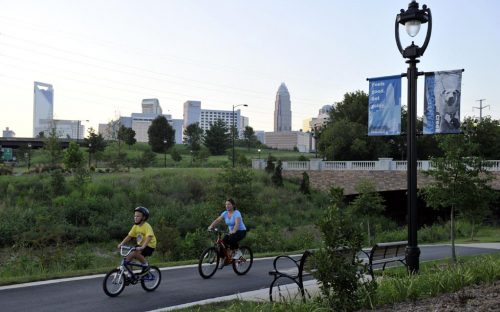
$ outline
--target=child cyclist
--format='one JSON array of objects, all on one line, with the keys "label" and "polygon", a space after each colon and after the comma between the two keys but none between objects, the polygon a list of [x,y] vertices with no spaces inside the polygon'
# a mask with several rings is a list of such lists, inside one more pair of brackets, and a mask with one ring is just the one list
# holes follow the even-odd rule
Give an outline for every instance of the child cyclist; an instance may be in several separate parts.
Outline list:
[{"label": "child cyclist", "polygon": [[137,245],[136,250],[130,253],[126,258],[129,261],[136,259],[144,265],[141,273],[146,273],[149,269],[149,265],[145,257],[152,255],[157,243],[153,230],[150,224],[146,222],[149,217],[149,210],[145,207],[139,206],[134,209],[134,224],[128,234],[117,247],[120,248],[132,239],[136,238]]}]

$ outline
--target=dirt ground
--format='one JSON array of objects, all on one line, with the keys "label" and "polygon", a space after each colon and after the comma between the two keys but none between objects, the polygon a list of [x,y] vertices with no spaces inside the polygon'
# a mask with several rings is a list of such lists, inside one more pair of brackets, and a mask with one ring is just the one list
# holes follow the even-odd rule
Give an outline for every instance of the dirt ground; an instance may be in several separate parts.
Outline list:
[{"label": "dirt ground", "polygon": [[494,284],[484,285],[477,285],[468,287],[454,293],[446,294],[436,297],[417,301],[413,303],[409,302],[399,303],[392,306],[388,306],[370,311],[387,312],[391,311],[408,312],[421,312],[425,311],[440,312],[465,311],[469,312],[500,311],[500,281],[496,281]]}]

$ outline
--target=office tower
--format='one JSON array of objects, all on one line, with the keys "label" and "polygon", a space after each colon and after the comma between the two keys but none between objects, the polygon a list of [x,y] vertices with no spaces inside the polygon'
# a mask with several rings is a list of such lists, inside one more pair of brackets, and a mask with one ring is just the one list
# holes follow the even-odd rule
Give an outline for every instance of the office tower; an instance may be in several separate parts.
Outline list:
[{"label": "office tower", "polygon": [[280,86],[276,95],[275,107],[274,116],[274,132],[282,132],[291,131],[291,106],[290,95],[286,86],[283,82]]},{"label": "office tower", "polygon": [[33,118],[33,137],[35,137],[41,132],[45,132],[49,130],[53,121],[53,107],[54,91],[52,85],[34,81],[34,95]]},{"label": "office tower", "polygon": [[187,101],[184,103],[183,112],[183,117],[184,123],[183,127],[184,129],[191,124],[195,123],[200,122],[201,108],[201,101]]},{"label": "office tower", "polygon": [[147,114],[162,115],[162,110],[158,99],[154,98],[152,99],[143,99],[142,102],[142,113]]}]

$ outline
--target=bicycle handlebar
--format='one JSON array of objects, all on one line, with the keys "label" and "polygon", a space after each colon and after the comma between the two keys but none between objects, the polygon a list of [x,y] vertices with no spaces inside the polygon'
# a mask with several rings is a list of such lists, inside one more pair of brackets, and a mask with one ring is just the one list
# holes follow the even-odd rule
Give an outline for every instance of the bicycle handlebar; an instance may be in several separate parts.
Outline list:
[{"label": "bicycle handlebar", "polygon": [[120,255],[124,257],[128,256],[130,253],[136,250],[136,247],[126,246],[127,245],[122,245],[120,248]]}]

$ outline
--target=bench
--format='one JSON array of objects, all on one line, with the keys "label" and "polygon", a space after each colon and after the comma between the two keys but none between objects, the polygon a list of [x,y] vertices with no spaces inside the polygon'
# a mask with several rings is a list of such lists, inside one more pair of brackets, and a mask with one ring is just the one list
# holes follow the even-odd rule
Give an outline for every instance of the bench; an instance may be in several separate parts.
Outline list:
[{"label": "bench", "polygon": [[[269,287],[269,297],[271,302],[273,301],[273,297],[279,296],[280,298],[291,299],[290,294],[295,290],[288,286],[293,285],[297,285],[303,300],[305,301],[304,278],[313,274],[316,270],[314,262],[310,260],[311,256],[314,254],[315,250],[307,250],[299,257],[292,258],[294,257],[283,255],[277,256],[273,262],[273,271],[269,271],[269,275],[273,276],[274,278]],[[355,256],[351,250],[347,248],[339,248],[335,250],[338,255],[347,259],[354,264],[355,262]],[[284,298],[283,292],[288,292],[288,297]],[[294,283],[286,283],[290,281]]]},{"label": "bench", "polygon": [[276,288],[279,296],[281,297],[281,288],[286,284],[280,284],[285,280],[291,281],[297,285],[300,291],[301,296],[305,301],[305,293],[303,283],[304,277],[311,275],[314,270],[309,265],[308,260],[314,251],[310,250],[306,250],[300,257],[295,259],[290,256],[282,255],[276,257],[273,262],[273,268],[275,269],[268,274],[274,277],[269,289],[269,296],[271,303],[273,300],[273,288]]},{"label": "bench", "polygon": [[373,280],[374,277],[374,266],[382,265],[382,270],[385,270],[386,264],[394,262],[401,262],[407,269],[406,255],[406,251],[407,241],[397,241],[399,242],[378,243],[373,246],[369,252],[363,251],[366,255],[368,259],[366,264],[369,272]]}]

